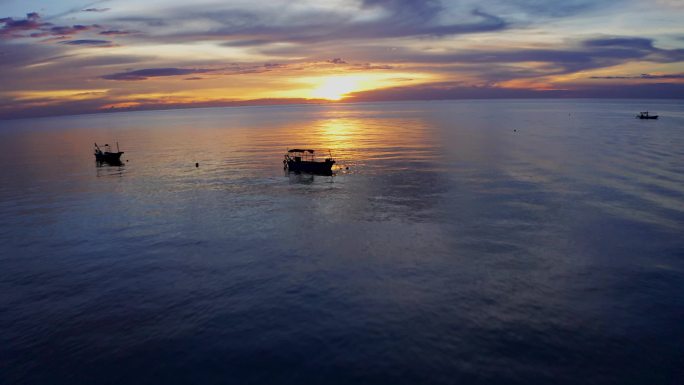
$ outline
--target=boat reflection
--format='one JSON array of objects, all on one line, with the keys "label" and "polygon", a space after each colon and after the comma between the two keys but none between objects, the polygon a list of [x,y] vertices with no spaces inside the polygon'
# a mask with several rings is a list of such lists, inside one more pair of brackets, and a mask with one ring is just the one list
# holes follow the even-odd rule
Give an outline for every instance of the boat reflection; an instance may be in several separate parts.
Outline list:
[{"label": "boat reflection", "polygon": [[102,161],[97,159],[95,163],[96,167],[96,177],[113,176],[123,176],[125,167],[123,162],[117,159],[115,160],[108,160]]},{"label": "boat reflection", "polygon": [[330,181],[332,181],[335,173],[331,171],[327,172],[313,172],[295,171],[285,170],[284,173],[288,178],[291,184],[310,184],[314,183],[316,177],[325,177]]},{"label": "boat reflection", "polygon": [[120,167],[124,166],[124,164],[121,160],[115,159],[117,160],[96,160],[96,167]]}]

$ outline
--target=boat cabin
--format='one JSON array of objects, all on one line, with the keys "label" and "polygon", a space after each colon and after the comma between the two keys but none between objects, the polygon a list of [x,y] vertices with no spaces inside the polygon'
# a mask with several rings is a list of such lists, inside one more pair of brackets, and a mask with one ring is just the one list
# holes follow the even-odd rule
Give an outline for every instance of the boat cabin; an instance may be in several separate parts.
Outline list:
[{"label": "boat cabin", "polygon": [[309,149],[290,149],[286,157],[295,162],[307,161],[311,162],[315,161],[315,150]]}]

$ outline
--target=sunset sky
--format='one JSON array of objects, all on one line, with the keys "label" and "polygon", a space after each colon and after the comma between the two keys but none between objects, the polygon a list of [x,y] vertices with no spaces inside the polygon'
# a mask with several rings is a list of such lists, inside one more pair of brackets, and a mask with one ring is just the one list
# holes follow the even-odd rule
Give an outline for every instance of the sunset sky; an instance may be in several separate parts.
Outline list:
[{"label": "sunset sky", "polygon": [[684,0],[515,0],[413,1],[409,0],[249,1],[104,0],[98,2],[14,0],[0,0],[0,118],[140,109],[251,104],[296,103],[312,99],[319,101],[362,101],[521,97],[639,97],[684,98]]}]

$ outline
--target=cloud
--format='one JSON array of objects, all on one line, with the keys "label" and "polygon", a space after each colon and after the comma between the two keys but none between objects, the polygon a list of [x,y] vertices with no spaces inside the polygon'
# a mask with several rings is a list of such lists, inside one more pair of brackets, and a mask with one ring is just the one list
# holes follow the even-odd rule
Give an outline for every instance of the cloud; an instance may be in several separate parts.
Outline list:
[{"label": "cloud", "polygon": [[169,5],[155,13],[141,13],[119,16],[110,20],[114,22],[137,25],[144,30],[151,27],[155,29],[155,38],[167,41],[221,40],[225,46],[237,47],[260,46],[280,42],[304,43],[338,41],[354,39],[373,39],[407,37],[440,37],[453,35],[500,31],[535,22],[546,16],[565,17],[617,4],[622,0],[566,0],[562,1],[534,0],[489,0],[485,2],[474,0],[453,1],[427,0],[349,0],[335,2],[334,6],[325,2],[310,6],[276,0],[270,4],[251,5],[247,2],[216,2],[213,7],[177,6]]},{"label": "cloud", "polygon": [[349,63],[341,58],[335,58],[328,60],[324,63],[338,65],[348,65],[345,69],[351,70],[355,70],[362,71],[391,69],[395,68],[393,66],[385,65],[373,65],[370,63]]},{"label": "cloud", "polygon": [[655,84],[596,86],[579,84],[570,89],[556,90],[538,90],[518,88],[488,87],[490,86],[474,87],[455,82],[448,82],[406,87],[400,87],[378,90],[359,92],[351,94],[345,101],[352,102],[392,101],[409,100],[440,100],[463,99],[490,99],[513,98],[633,98],[680,99],[684,98],[684,84],[660,83]]},{"label": "cloud", "polygon": [[[638,83],[655,86],[644,91],[673,91],[660,83],[683,83],[680,65],[684,60],[684,48],[676,12],[655,2],[646,7],[634,0],[485,0],[341,0],[326,2],[275,0],[268,2],[201,0],[201,5],[173,2],[161,6],[153,1],[144,9],[99,2],[72,8],[62,3],[63,12],[46,16],[33,12],[23,17],[0,17],[0,82],[3,94],[48,88],[78,89],[85,79],[94,86],[111,89],[108,102],[121,102],[128,95],[158,94],[177,91],[180,79],[206,81],[182,83],[184,94],[203,100],[217,88],[226,89],[227,97],[259,97],[263,95],[306,95],[309,79],[352,74],[390,79],[385,84],[413,84],[441,78],[446,81],[428,86],[399,88],[356,95],[356,100],[483,97],[564,97],[568,95],[618,95],[609,88]],[[571,79],[581,79],[588,84],[565,91],[541,91],[502,88],[507,87],[564,88]],[[119,39],[126,45],[109,51],[93,48],[115,46]],[[142,106],[155,101],[133,100]],[[17,101],[1,100],[10,106]],[[661,0],[675,5],[676,0]],[[609,21],[618,18],[619,26]],[[95,8],[107,5],[115,9]],[[61,7],[49,7],[53,13]]]},{"label": "cloud", "polygon": [[434,53],[430,51],[421,51],[404,47],[394,47],[390,50],[378,45],[365,45],[344,53],[356,57],[366,57],[391,65],[400,64],[405,67],[418,68],[424,71],[439,72],[445,75],[452,74],[461,74],[465,71],[486,80],[503,80],[554,75],[560,75],[595,69],[610,67],[635,61],[662,63],[674,63],[684,61],[684,49],[661,49],[654,46],[651,39],[635,37],[619,37],[615,38],[597,38],[587,39],[555,48],[517,48],[461,49],[457,51],[451,51]]},{"label": "cloud", "polygon": [[217,99],[206,101],[196,101],[174,98],[173,96],[153,98],[134,98],[124,101],[108,99],[107,93],[101,98],[64,102],[52,100],[50,104],[44,105],[29,103],[13,106],[9,106],[5,104],[0,104],[0,119],[32,118],[46,116],[72,115],[77,114],[104,112],[115,112],[135,110],[161,110],[183,108],[226,107],[300,104],[313,104],[332,103],[327,100],[295,98],[261,99],[243,100]]},{"label": "cloud", "polygon": [[107,30],[99,32],[100,35],[111,36],[124,36],[133,33],[132,31],[112,30]]},{"label": "cloud", "polygon": [[207,69],[194,69],[172,68],[151,68],[145,69],[118,73],[102,76],[103,79],[123,81],[133,81],[144,80],[155,77],[160,77],[177,76],[210,72],[213,70]]},{"label": "cloud", "polygon": [[[35,12],[27,13],[26,19],[15,20],[10,17],[0,19],[0,23],[4,24],[0,31],[0,38],[17,38],[30,37],[35,38],[49,36],[61,36],[70,35],[101,28],[98,24],[87,25],[58,26],[48,22],[44,22],[39,14]],[[30,31],[38,31],[26,35],[24,34]]]},{"label": "cloud", "polygon": [[[218,9],[207,12],[189,8],[169,9],[162,17],[135,16],[116,19],[120,23],[135,23],[150,27],[164,28],[166,34],[157,34],[158,38],[168,41],[195,41],[200,37],[205,40],[223,40],[223,45],[234,47],[261,46],[279,42],[287,42],[305,44],[322,42],[409,37],[443,36],[498,31],[508,28],[509,24],[502,18],[474,7],[457,14],[446,15],[444,8],[439,1],[387,0],[365,0],[355,11],[316,8],[298,13],[279,12],[268,7],[240,9],[236,8]],[[190,20],[199,20],[213,27],[202,31],[186,31],[182,29],[168,29],[169,25],[182,25]],[[364,12],[370,17],[357,17]]]},{"label": "cloud", "polygon": [[283,69],[288,67],[287,65],[279,63],[267,63],[262,65],[239,64],[235,64],[216,70],[218,74],[225,75],[230,75],[253,74],[269,72],[279,69]]},{"label": "cloud", "polygon": [[622,76],[593,76],[589,79],[603,79],[607,80],[626,79],[684,79],[684,73],[679,73],[677,74],[663,74],[657,75],[647,74],[643,74],[636,76],[630,76],[626,75]]},{"label": "cloud", "polygon": [[108,47],[114,46],[112,42],[107,40],[85,39],[79,40],[72,40],[60,42],[63,44],[70,45],[85,46]]},{"label": "cloud", "polygon": [[390,70],[395,68],[394,66],[388,65],[374,65],[370,63],[355,63],[357,64],[353,64],[347,69],[352,70],[362,71],[381,70]]},{"label": "cloud", "polygon": [[48,32],[52,35],[69,35],[94,29],[100,28],[100,25],[92,25],[88,26],[82,25],[75,25],[71,26],[59,26],[51,27]]},{"label": "cloud", "polygon": [[653,48],[653,42],[651,39],[639,37],[612,37],[608,38],[595,38],[584,41],[584,45],[588,47],[614,47],[638,49],[649,50]]},{"label": "cloud", "polygon": [[242,47],[261,46],[273,43],[273,40],[269,39],[248,39],[244,40],[238,40],[223,42],[222,45],[229,47]]},{"label": "cloud", "polygon": [[60,48],[53,45],[22,43],[15,43],[11,44],[0,44],[0,75],[2,76],[0,82],[5,87],[9,81],[15,80],[15,77],[7,75],[14,70],[20,70],[29,65],[56,57],[61,57]]},{"label": "cloud", "polygon": [[0,18],[0,23],[4,24],[2,28],[0,28],[0,37],[16,37],[18,33],[43,28],[52,24],[42,22],[38,13],[32,12],[27,14],[26,19],[14,20],[12,17]]},{"label": "cloud", "polygon": [[619,4],[620,0],[603,0],[599,1],[593,0],[569,0],[559,1],[537,0],[503,0],[499,2],[502,7],[509,7],[514,9],[519,12],[521,11],[532,16],[544,16],[556,18],[571,16],[591,11],[598,8],[610,6],[614,4]]},{"label": "cloud", "polygon": [[[616,55],[620,53],[627,57],[640,57],[647,61],[662,62],[666,63],[673,62],[684,61],[684,49],[662,49],[655,47],[653,39],[641,37],[611,37],[607,38],[597,38],[584,41],[585,46],[593,49],[606,50],[603,52],[610,52]],[[589,52],[596,52],[592,50]]]},{"label": "cloud", "polygon": [[[489,99],[514,98],[631,98],[684,99],[684,84],[674,84],[662,83],[642,85],[596,86],[580,85],[572,89],[543,91],[537,90],[493,87],[471,87],[455,82],[448,82],[418,86],[359,92],[344,100],[344,103],[386,101],[415,100]],[[27,117],[66,115],[107,111],[148,110],[159,109],[263,105],[335,103],[324,100],[302,99],[263,99],[238,101],[229,99],[218,99],[206,101],[196,101],[174,98],[173,96],[153,98],[133,98],[121,102],[122,98],[111,99],[110,93],[85,92],[77,95],[83,95],[96,97],[91,99],[63,102],[51,99],[51,104],[43,106],[31,103],[11,105],[4,104],[0,105],[0,119],[9,119]]]}]

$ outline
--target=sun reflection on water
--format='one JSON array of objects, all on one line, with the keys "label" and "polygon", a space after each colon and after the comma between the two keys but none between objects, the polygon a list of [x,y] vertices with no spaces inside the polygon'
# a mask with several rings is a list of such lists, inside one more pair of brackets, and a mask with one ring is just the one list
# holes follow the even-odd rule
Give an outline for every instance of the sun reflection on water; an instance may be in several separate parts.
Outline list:
[{"label": "sun reflection on water", "polygon": [[374,160],[386,160],[397,163],[418,161],[435,158],[434,148],[435,140],[434,133],[429,130],[425,122],[418,119],[396,118],[385,119],[369,118],[365,116],[346,116],[335,111],[331,111],[330,116],[310,123],[307,128],[290,126],[282,127],[293,147],[301,147],[316,149],[319,158],[326,157],[330,154],[336,159],[340,168],[355,167],[372,164]]}]

